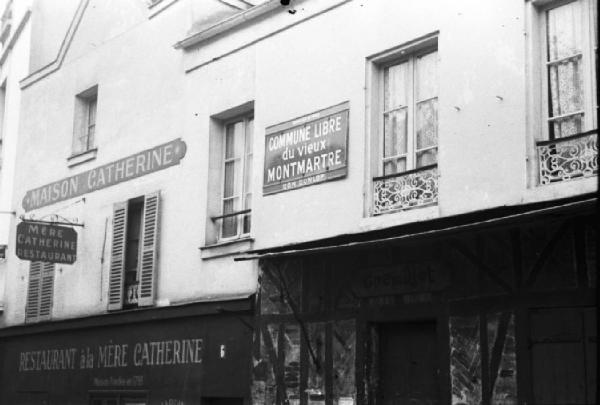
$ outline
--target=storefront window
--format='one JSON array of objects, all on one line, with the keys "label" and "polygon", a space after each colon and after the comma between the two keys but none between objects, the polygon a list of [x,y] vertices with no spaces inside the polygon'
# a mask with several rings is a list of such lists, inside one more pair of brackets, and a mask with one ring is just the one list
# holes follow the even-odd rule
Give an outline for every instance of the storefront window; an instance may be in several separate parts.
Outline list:
[{"label": "storefront window", "polygon": [[354,320],[346,320],[333,323],[333,383],[334,403],[338,405],[345,405],[355,403],[354,400],[356,394],[355,375],[356,330]]},{"label": "storefront window", "polygon": [[493,404],[512,405],[517,403],[517,383],[516,344],[515,337],[514,316],[510,311],[488,315],[487,324],[487,331],[490,387],[492,387],[492,395],[491,399]]},{"label": "storefront window", "polygon": [[465,317],[457,316],[450,318],[450,356],[452,395],[452,405],[480,405],[482,398],[481,371],[481,354],[480,341],[479,316],[471,316]]}]

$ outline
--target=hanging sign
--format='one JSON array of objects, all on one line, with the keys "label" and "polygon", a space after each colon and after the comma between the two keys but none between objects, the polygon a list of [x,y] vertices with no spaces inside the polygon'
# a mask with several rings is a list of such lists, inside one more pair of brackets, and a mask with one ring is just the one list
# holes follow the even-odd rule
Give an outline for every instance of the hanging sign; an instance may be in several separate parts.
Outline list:
[{"label": "hanging sign", "polygon": [[28,191],[24,197],[22,203],[23,208],[28,211],[69,199],[95,191],[157,171],[179,164],[186,151],[186,144],[179,138],[172,141],[104,165],[52,183]]},{"label": "hanging sign", "polygon": [[346,176],[347,172],[347,151],[349,104],[346,102],[266,129],[263,194],[269,194],[311,185]]},{"label": "hanging sign", "polygon": [[41,223],[29,222],[22,222],[17,225],[16,248],[16,253],[17,257],[23,260],[48,262],[53,263],[73,264],[76,260],[77,254],[77,233],[74,229],[67,227]]}]

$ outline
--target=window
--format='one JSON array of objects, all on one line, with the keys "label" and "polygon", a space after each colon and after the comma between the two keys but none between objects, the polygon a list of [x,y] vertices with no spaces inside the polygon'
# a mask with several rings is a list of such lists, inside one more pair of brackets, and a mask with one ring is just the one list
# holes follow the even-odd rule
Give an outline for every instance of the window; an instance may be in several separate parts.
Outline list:
[{"label": "window", "polygon": [[110,310],[116,310],[142,306],[150,306],[154,304],[155,289],[155,279],[157,264],[159,213],[159,191],[142,197],[115,204],[113,211],[113,223],[108,308]]},{"label": "window", "polygon": [[25,322],[35,322],[50,319],[51,315],[53,301],[54,279],[54,273],[55,265],[52,263],[35,261],[30,263],[28,290],[25,314]]},{"label": "window", "polygon": [[429,50],[423,53],[418,53],[389,65],[384,65],[382,69],[382,114],[381,118],[382,150],[381,174],[386,175],[399,173],[437,163],[438,118],[437,120],[438,103],[437,50]]},{"label": "window", "polygon": [[532,83],[532,111],[541,119],[532,121],[532,131],[536,144],[537,159],[533,160],[538,164],[530,169],[537,170],[538,183],[544,185],[595,176],[597,175],[597,100],[596,77],[597,55],[597,2],[593,0],[560,1],[544,0],[532,0],[533,22],[531,50],[533,56]]},{"label": "window", "polygon": [[372,188],[366,201],[366,213],[376,215],[430,205],[437,204],[438,190],[437,184],[438,178],[437,162],[438,148],[438,71],[437,32],[436,32],[390,50],[382,52],[367,59],[367,71],[371,82],[367,84],[370,100],[368,127],[371,134],[368,138],[371,160],[369,169],[372,180]]},{"label": "window", "polygon": [[94,149],[95,145],[97,106],[97,86],[82,93],[76,97],[76,108],[73,145],[72,149],[74,155],[80,154]]},{"label": "window", "polygon": [[597,61],[597,10],[596,1],[581,0],[569,2],[553,2],[539,9],[542,20],[540,37],[542,40],[544,73],[543,82],[545,98],[545,111],[547,139],[557,139],[581,133],[596,128],[597,112],[595,89],[595,65]]},{"label": "window", "polygon": [[252,168],[252,149],[253,127],[254,122],[252,117],[245,117],[229,122],[225,126],[223,156],[223,168],[222,172],[223,184],[220,235],[219,239],[225,239],[236,238],[250,233],[251,217],[250,213],[252,196],[251,184]]}]

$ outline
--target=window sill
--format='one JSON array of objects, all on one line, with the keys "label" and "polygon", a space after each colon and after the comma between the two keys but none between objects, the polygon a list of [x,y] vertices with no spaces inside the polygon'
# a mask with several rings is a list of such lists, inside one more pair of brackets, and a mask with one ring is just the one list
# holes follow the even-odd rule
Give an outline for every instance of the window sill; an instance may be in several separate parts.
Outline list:
[{"label": "window sill", "polygon": [[253,247],[254,241],[254,237],[246,236],[237,239],[222,241],[200,247],[201,255],[202,260],[210,259],[228,256],[242,254]]},{"label": "window sill", "polygon": [[67,159],[68,167],[71,168],[90,161],[96,159],[98,148],[93,148],[83,152],[71,155]]}]

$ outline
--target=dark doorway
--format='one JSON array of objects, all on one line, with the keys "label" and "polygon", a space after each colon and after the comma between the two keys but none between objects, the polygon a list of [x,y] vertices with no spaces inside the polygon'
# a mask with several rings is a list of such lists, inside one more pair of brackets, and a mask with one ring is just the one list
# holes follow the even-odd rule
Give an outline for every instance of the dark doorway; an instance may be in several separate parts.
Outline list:
[{"label": "dark doorway", "polygon": [[531,310],[531,354],[534,403],[541,405],[553,405],[566,404],[579,405],[596,404],[597,376],[596,352],[597,346],[596,310],[592,308],[555,308]]},{"label": "dark doorway", "polygon": [[438,374],[439,370],[438,342],[435,321],[421,322],[385,323],[380,324],[380,372],[380,405],[436,405],[440,403],[440,391]]}]

